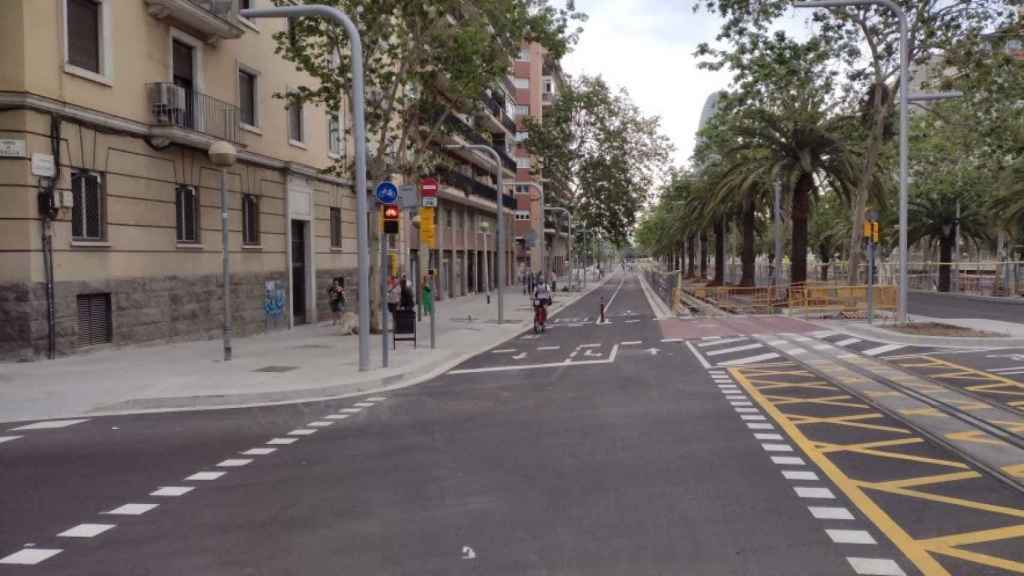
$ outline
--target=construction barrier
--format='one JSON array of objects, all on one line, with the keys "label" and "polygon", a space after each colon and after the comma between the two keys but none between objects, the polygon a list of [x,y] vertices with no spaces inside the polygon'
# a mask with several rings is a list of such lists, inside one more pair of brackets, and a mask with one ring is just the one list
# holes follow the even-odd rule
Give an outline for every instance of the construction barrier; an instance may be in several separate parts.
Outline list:
[{"label": "construction barrier", "polygon": [[[863,285],[857,286],[845,286],[826,283],[808,283],[794,286],[754,287],[712,286],[694,284],[684,285],[683,289],[687,294],[727,312],[738,314],[774,314],[836,316],[863,316],[867,310],[868,287]],[[878,311],[896,310],[898,295],[895,285],[873,286],[873,308]]]}]

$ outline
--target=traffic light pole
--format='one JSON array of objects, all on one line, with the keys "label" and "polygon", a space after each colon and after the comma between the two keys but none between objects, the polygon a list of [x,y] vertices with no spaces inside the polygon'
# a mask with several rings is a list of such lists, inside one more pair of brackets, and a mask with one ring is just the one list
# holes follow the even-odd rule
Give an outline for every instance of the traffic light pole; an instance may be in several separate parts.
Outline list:
[{"label": "traffic light pole", "polygon": [[380,297],[381,305],[382,366],[386,369],[389,365],[388,336],[388,313],[387,272],[387,251],[388,235],[384,233],[384,220],[383,205],[377,212],[381,225],[380,244],[380,262],[379,266],[381,282],[380,283],[381,295]]}]

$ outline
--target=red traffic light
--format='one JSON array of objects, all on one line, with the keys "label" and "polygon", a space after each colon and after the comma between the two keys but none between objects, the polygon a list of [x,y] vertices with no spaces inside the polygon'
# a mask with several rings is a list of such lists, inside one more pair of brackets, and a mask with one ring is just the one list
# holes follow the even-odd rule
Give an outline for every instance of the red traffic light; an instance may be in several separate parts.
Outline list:
[{"label": "red traffic light", "polygon": [[399,219],[400,210],[397,206],[389,205],[384,207],[383,212],[385,220],[395,220]]}]

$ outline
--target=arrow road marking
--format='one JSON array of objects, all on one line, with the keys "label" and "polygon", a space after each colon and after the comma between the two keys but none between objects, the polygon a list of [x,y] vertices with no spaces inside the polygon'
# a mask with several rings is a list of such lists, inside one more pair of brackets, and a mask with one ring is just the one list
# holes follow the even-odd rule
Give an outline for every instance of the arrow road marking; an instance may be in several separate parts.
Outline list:
[{"label": "arrow road marking", "polygon": [[511,358],[515,360],[520,360],[526,357],[528,353],[523,352],[521,353],[516,355]]},{"label": "arrow road marking", "polygon": [[462,546],[462,559],[474,559],[477,557],[474,550],[468,546]]}]

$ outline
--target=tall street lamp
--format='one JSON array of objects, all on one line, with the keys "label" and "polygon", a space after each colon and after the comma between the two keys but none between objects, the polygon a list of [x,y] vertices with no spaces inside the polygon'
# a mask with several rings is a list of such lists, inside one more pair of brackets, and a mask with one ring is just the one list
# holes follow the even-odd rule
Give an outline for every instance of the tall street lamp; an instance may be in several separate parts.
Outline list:
[{"label": "tall street lamp", "polygon": [[889,8],[897,17],[899,22],[900,44],[900,83],[899,92],[900,96],[899,123],[900,127],[899,142],[899,260],[900,264],[898,293],[897,320],[902,323],[907,321],[908,284],[908,156],[909,152],[908,133],[909,83],[909,59],[908,22],[905,12],[892,0],[812,0],[795,3],[796,8],[820,8],[874,5]]},{"label": "tall street lamp", "polygon": [[346,14],[335,8],[323,5],[303,5],[239,10],[240,15],[248,19],[261,18],[279,18],[317,16],[329,19],[343,27],[349,37],[351,58],[352,87],[350,97],[352,108],[355,155],[355,185],[357,204],[357,273],[359,371],[369,371],[369,337],[370,301],[369,278],[369,250],[367,216],[368,212],[366,173],[366,138],[363,57],[361,37],[357,28]]},{"label": "tall street lamp", "polygon": [[444,146],[445,149],[455,150],[460,149],[467,149],[485,152],[490,156],[494,163],[497,175],[496,210],[497,229],[496,233],[498,280],[497,284],[498,324],[503,324],[504,319],[503,312],[503,288],[505,280],[505,252],[506,248],[505,241],[504,218],[503,210],[504,198],[503,167],[498,153],[491,146],[476,144],[453,144]]},{"label": "tall street lamp", "polygon": [[533,186],[539,193],[540,197],[541,215],[541,227],[539,249],[540,247],[540,262],[542,272],[545,272],[545,250],[543,216],[545,198],[544,193],[544,188],[535,182],[525,181],[524,182],[516,181],[509,184],[514,187],[519,186]]},{"label": "tall street lamp", "polygon": [[226,187],[226,170],[236,162],[237,150],[231,143],[219,141],[212,144],[208,150],[208,154],[212,162],[219,168],[220,176],[220,193],[222,236],[222,276],[223,324],[222,329],[224,361],[230,361],[232,356],[231,339],[230,267],[229,250],[229,216]]},{"label": "tall street lamp", "polygon": [[[567,242],[568,250],[568,259],[570,267],[570,274],[569,287],[572,288],[572,282],[573,278],[572,271],[572,245],[573,233],[572,214],[566,208],[560,207],[550,207],[548,208],[544,208],[545,211],[558,212],[562,212],[567,216],[569,225],[569,242]],[[557,228],[556,230],[556,239],[557,237]]]}]

